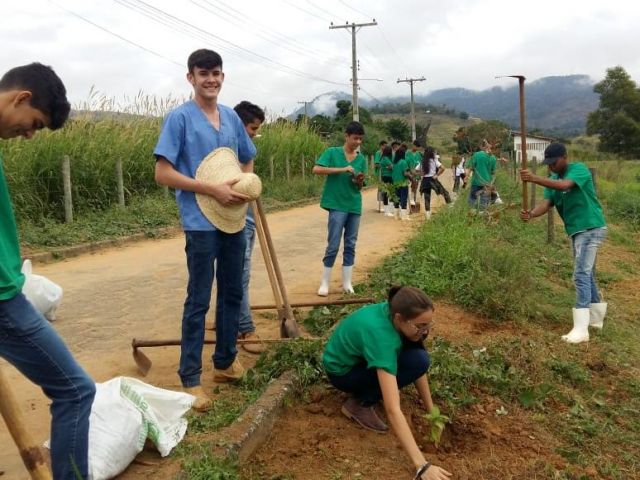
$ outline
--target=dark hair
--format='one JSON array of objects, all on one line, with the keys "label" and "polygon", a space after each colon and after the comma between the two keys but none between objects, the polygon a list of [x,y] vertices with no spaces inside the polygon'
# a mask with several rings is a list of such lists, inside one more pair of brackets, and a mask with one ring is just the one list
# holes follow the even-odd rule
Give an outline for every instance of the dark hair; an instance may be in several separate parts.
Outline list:
[{"label": "dark hair", "polygon": [[234,107],[235,112],[236,112],[242,121],[245,126],[254,121],[257,120],[262,124],[265,120],[265,114],[263,110],[258,106],[250,102],[246,101],[242,101]]},{"label": "dark hair", "polygon": [[188,71],[193,74],[196,67],[208,70],[218,67],[222,68],[223,64],[221,56],[217,52],[207,49],[199,49],[190,54],[188,58]]},{"label": "dark hair", "polygon": [[365,135],[364,127],[361,123],[356,121],[353,121],[346,125],[345,132],[348,135]]},{"label": "dark hair", "polygon": [[401,160],[406,158],[406,150],[401,148],[396,151],[393,161],[394,164],[398,163]]},{"label": "dark hair", "polygon": [[379,146],[385,146],[387,145],[387,141],[386,140],[382,140],[381,142],[380,140]]},{"label": "dark hair", "polygon": [[68,118],[71,107],[66,96],[66,89],[62,81],[51,67],[35,62],[30,64],[13,68],[7,72],[0,80],[0,91],[23,90],[31,92],[30,106],[40,111],[49,118],[49,129],[56,130],[63,126]]},{"label": "dark hair", "polygon": [[401,142],[396,141],[393,141],[391,144],[392,147],[398,145],[399,147],[400,143]]},{"label": "dark hair", "polygon": [[418,140],[414,140],[413,143],[414,146],[419,148],[422,147],[422,143]]},{"label": "dark hair", "polygon": [[424,175],[428,174],[430,164],[435,158],[435,149],[432,147],[426,147],[424,153],[421,166],[423,174]]},{"label": "dark hair", "polygon": [[382,156],[391,158],[393,153],[392,148],[392,147],[388,145],[384,147],[382,151]]},{"label": "dark hair", "polygon": [[431,299],[421,290],[415,287],[409,286],[394,286],[389,290],[388,299],[389,308],[392,318],[396,313],[403,316],[405,320],[410,320],[420,315],[426,311],[434,311],[434,305]]}]

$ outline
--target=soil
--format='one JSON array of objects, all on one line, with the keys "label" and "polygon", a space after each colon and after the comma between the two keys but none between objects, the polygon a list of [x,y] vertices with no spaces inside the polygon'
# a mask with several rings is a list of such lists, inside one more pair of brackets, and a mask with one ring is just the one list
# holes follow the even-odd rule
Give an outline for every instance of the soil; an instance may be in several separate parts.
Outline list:
[{"label": "soil", "polygon": [[[99,383],[120,375],[140,378],[145,382],[168,389],[180,389],[180,381],[176,373],[179,356],[178,347],[147,348],[145,352],[154,363],[148,377],[141,377],[131,357],[131,342],[133,338],[155,339],[180,337],[180,322],[187,280],[183,235],[172,238],[144,241],[117,247],[51,264],[34,266],[34,272],[48,277],[63,287],[64,297],[53,325],[89,374]],[[322,269],[321,259],[325,248],[327,213],[316,204],[268,215],[268,221],[291,301],[319,300],[315,293],[319,283]],[[400,222],[377,213],[376,191],[370,190],[363,194],[364,210],[360,227],[354,282],[364,280],[366,272],[394,249],[402,245],[422,219],[422,215],[415,215],[413,222]],[[20,400],[28,429],[37,442],[44,442],[49,436],[49,401],[38,388],[27,380],[12,367],[0,360],[13,387],[14,393]],[[0,476],[4,479],[29,479],[16,448],[3,424],[0,430]],[[272,303],[273,299],[260,249],[257,245],[252,264],[250,294],[253,305]],[[279,325],[270,315],[253,314],[258,333],[263,338],[279,338]],[[205,348],[203,384],[208,390],[212,385],[211,346]],[[331,283],[331,298],[340,297],[340,256]],[[132,466],[121,478],[146,478],[148,473],[142,464]],[[172,478],[176,472],[172,465],[154,472],[155,478]],[[256,357],[241,350],[241,363],[251,366]],[[159,456],[143,455],[143,462],[159,463]],[[443,200],[439,197],[431,202],[437,205]]]}]

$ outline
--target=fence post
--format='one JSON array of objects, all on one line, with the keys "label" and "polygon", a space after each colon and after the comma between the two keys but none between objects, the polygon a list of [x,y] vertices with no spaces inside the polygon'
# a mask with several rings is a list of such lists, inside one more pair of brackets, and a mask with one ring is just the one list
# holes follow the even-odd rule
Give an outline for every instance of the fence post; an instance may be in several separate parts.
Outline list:
[{"label": "fence post", "polygon": [[[534,183],[530,183],[531,192],[530,195],[530,209],[531,209],[535,208],[536,202],[536,184]],[[534,157],[531,162],[531,171],[535,174],[537,171],[537,161],[535,157]]]},{"label": "fence post", "polygon": [[554,215],[553,207],[552,207],[548,210],[547,215],[547,243],[551,244],[552,243],[554,242],[555,238]]},{"label": "fence post", "polygon": [[289,154],[287,153],[285,157],[285,163],[286,177],[287,181],[290,181],[290,167]]},{"label": "fence post", "polygon": [[63,164],[62,168],[63,180],[64,202],[65,218],[65,222],[69,223],[73,222],[73,209],[72,198],[71,179],[70,158],[67,154],[63,158]]},{"label": "fence post", "polygon": [[123,175],[122,162],[121,158],[117,158],[116,163],[117,191],[118,189],[118,203],[120,207],[125,207],[125,200],[123,180]]},{"label": "fence post", "polygon": [[305,159],[304,154],[301,154],[301,167],[302,177],[303,181],[306,181],[306,170]]},{"label": "fence post", "polygon": [[270,176],[270,178],[273,182],[275,173],[274,170],[274,155],[270,155],[269,160]]}]

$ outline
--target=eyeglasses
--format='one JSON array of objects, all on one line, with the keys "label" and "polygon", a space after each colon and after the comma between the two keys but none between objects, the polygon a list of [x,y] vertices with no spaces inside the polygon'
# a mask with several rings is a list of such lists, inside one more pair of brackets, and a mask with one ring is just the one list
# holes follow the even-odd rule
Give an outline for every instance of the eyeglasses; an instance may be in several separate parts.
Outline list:
[{"label": "eyeglasses", "polygon": [[412,326],[415,329],[416,333],[425,334],[429,335],[428,334],[435,324],[435,321],[433,321],[428,324],[418,327],[415,323],[411,322],[409,322]]}]

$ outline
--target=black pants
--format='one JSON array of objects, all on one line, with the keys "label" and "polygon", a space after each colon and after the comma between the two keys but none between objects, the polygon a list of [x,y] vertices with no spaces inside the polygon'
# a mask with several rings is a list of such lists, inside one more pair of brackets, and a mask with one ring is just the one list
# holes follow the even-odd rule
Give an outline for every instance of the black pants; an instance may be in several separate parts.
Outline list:
[{"label": "black pants", "polygon": [[[382,199],[383,203],[385,206],[389,204],[389,197],[387,192],[386,191],[382,191]],[[392,184],[393,182],[392,177],[386,176],[382,176],[381,179],[383,183],[388,184]]]},{"label": "black pants", "polygon": [[448,191],[444,187],[438,179],[433,177],[423,177],[420,188],[420,192],[423,193],[425,201],[425,211],[430,211],[431,192],[432,190],[438,195],[443,195],[446,203],[448,204],[452,202]]}]

